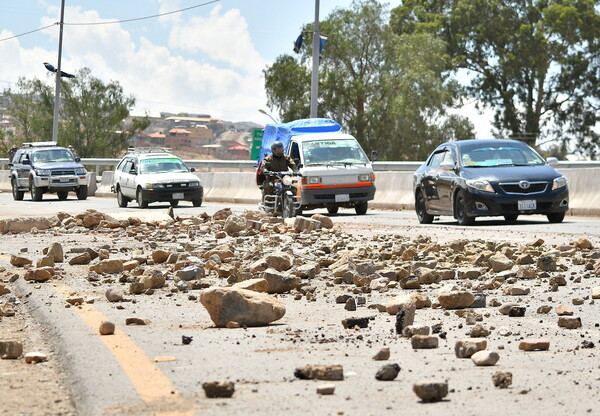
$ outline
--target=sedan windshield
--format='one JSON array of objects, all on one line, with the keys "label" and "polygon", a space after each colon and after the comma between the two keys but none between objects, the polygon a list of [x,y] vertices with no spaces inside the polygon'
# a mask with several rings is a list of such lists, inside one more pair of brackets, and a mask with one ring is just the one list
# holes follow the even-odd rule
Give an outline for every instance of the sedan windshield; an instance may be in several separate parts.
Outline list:
[{"label": "sedan windshield", "polygon": [[333,140],[318,140],[305,142],[303,146],[303,156],[305,165],[310,165],[351,164],[365,164],[369,162],[364,152],[356,140],[348,139],[335,139]]},{"label": "sedan windshield", "polygon": [[154,158],[152,159],[146,159],[141,161],[141,173],[144,174],[164,173],[179,172],[188,172],[188,169],[180,159],[176,158]]},{"label": "sedan windshield", "polygon": [[520,166],[543,165],[545,162],[538,154],[526,145],[514,144],[507,144],[495,146],[472,144],[472,145],[461,147],[462,164],[466,167],[485,167],[508,166]]}]

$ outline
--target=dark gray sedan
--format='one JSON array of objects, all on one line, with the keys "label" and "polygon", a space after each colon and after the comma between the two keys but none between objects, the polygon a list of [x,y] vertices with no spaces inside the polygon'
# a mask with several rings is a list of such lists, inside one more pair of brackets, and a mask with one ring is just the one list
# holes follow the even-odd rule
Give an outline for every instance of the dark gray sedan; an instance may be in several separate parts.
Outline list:
[{"label": "dark gray sedan", "polygon": [[562,222],[568,207],[569,198],[568,194],[567,179],[551,166],[557,164],[556,158],[549,158],[547,162],[536,152],[523,142],[512,140],[466,140],[445,143],[437,147],[424,164],[420,166],[414,174],[413,187],[415,198],[415,207],[420,223],[431,223],[435,216],[447,215],[452,216],[462,225],[472,225],[478,216],[503,216],[508,221],[515,221],[519,215],[544,214],[551,223]]}]

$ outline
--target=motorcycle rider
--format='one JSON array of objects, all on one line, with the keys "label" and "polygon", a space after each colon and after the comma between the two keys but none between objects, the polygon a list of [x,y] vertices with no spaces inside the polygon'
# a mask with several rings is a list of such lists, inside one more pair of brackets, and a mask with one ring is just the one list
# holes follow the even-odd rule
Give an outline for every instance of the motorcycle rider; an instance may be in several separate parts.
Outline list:
[{"label": "motorcycle rider", "polygon": [[271,172],[283,172],[291,169],[294,173],[298,173],[298,168],[295,162],[290,156],[284,155],[284,145],[279,141],[275,141],[271,146],[271,154],[263,159],[260,169],[265,176],[265,179],[262,185],[262,203],[264,206],[265,195],[274,195],[274,187],[273,178],[268,174]]}]

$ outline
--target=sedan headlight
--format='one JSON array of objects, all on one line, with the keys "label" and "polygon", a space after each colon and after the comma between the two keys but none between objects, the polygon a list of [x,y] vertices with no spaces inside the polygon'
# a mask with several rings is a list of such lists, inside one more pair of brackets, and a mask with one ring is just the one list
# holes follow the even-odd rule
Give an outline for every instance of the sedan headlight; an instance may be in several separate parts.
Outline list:
[{"label": "sedan headlight", "polygon": [[555,190],[566,186],[567,185],[567,181],[566,177],[562,176],[559,177],[554,179],[553,182],[552,190]]},{"label": "sedan headlight", "polygon": [[493,193],[495,192],[489,182],[484,180],[466,180],[466,185],[469,187],[479,191]]},{"label": "sedan headlight", "polygon": [[307,177],[306,178],[306,183],[311,184],[318,184],[322,182],[322,178],[320,177],[313,176],[309,176]]},{"label": "sedan headlight", "polygon": [[193,182],[189,182],[188,186],[191,187],[198,187],[200,186],[200,182],[199,181],[195,181]]},{"label": "sedan headlight", "polygon": [[293,181],[292,177],[290,176],[285,176],[282,178],[282,182],[285,186],[289,186],[292,185]]},{"label": "sedan headlight", "polygon": [[85,168],[78,168],[75,170],[75,174],[78,175],[86,175],[87,173]]},{"label": "sedan headlight", "polygon": [[46,169],[35,169],[35,173],[39,176],[50,176],[51,172],[50,170]]},{"label": "sedan headlight", "polygon": [[165,188],[165,184],[157,183],[151,184],[153,183],[148,183],[150,184],[146,184],[146,188],[149,189],[158,189]]},{"label": "sedan headlight", "polygon": [[373,181],[372,176],[369,172],[368,174],[364,174],[358,175],[358,181],[361,182]]}]

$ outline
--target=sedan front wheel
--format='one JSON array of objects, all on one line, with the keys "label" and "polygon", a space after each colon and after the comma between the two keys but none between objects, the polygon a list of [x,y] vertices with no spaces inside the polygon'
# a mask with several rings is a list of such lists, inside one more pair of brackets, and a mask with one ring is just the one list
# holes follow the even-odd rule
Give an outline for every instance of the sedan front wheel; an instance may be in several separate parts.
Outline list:
[{"label": "sedan front wheel", "polygon": [[475,217],[467,215],[466,207],[466,203],[464,191],[461,190],[457,193],[455,201],[454,211],[455,217],[457,220],[459,225],[472,225],[475,221]]},{"label": "sedan front wheel", "polygon": [[560,223],[564,220],[565,214],[566,213],[562,212],[560,213],[555,213],[547,214],[547,217],[550,223]]},{"label": "sedan front wheel", "polygon": [[418,219],[421,224],[430,224],[434,221],[434,216],[427,213],[426,208],[426,198],[423,191],[419,190],[416,195],[415,209]]}]

